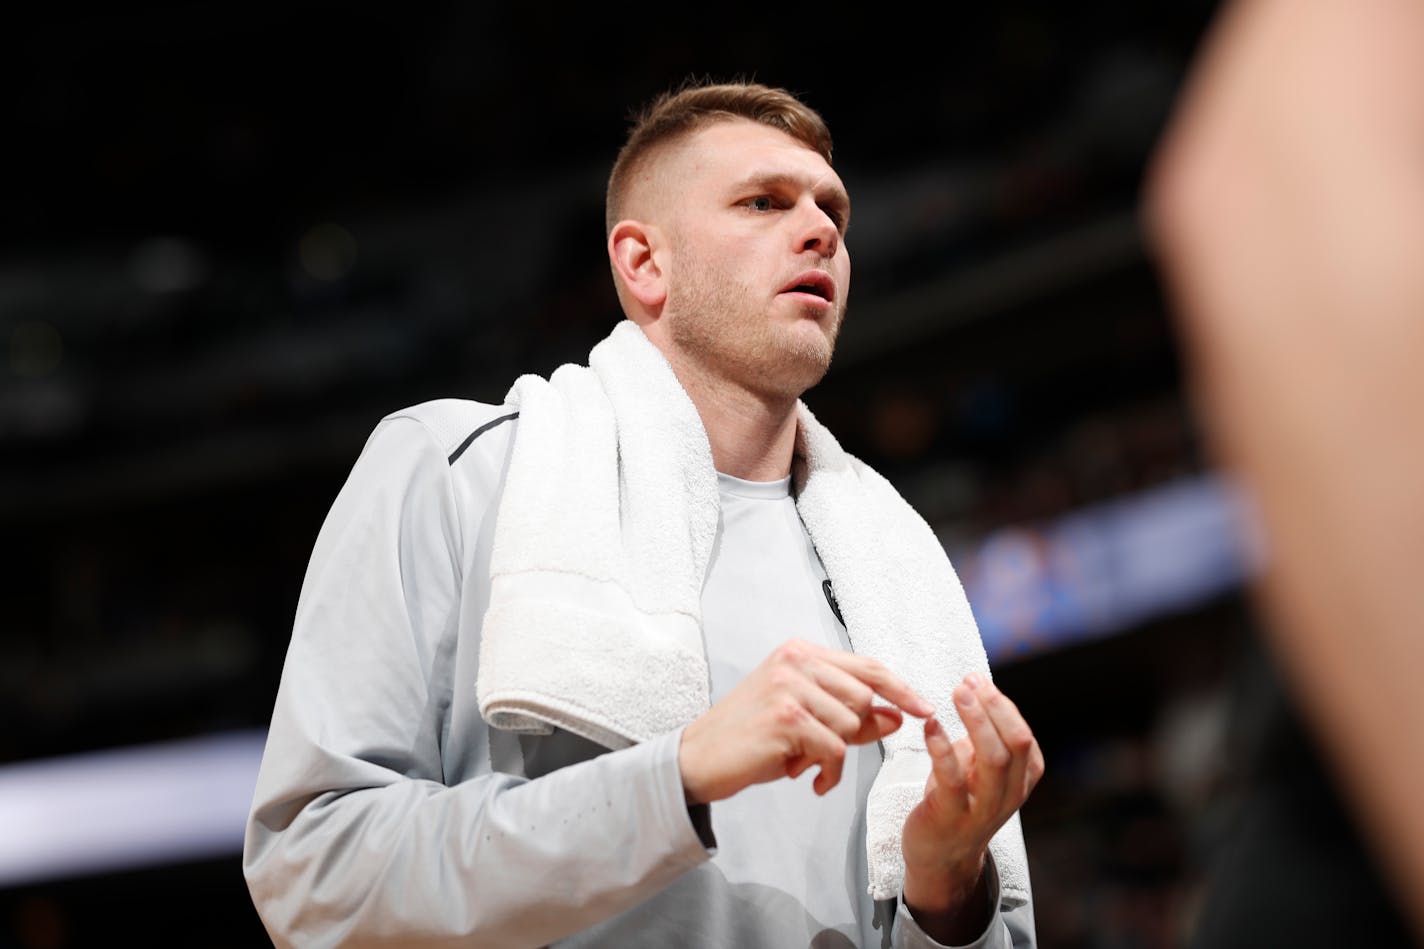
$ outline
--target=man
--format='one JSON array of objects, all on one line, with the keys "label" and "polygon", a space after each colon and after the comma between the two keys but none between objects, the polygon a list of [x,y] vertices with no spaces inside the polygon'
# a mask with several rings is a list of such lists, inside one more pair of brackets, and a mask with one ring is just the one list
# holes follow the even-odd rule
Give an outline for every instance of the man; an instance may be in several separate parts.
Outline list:
[{"label": "man", "polygon": [[885,482],[842,451],[797,400],[827,369],[848,296],[848,194],[830,164],[830,136],[819,116],[783,91],[752,85],[694,87],[656,101],[633,131],[609,178],[607,250],[627,319],[581,366],[517,382],[504,407],[447,400],[396,413],[377,427],[323,528],[306,579],[248,830],[244,863],[256,906],[280,945],[935,946],[1032,946],[1032,911],[1015,814],[1040,776],[1044,761],[1027,723],[991,682],[962,592],[932,534]]}]

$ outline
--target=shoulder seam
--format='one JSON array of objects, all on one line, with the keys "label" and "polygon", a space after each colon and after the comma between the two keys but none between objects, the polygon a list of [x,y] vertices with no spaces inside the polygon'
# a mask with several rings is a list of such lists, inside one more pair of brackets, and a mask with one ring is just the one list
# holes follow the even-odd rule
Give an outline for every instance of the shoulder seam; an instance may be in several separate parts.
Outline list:
[{"label": "shoulder seam", "polygon": [[515,419],[520,415],[518,411],[496,418],[482,425],[469,434],[448,457],[448,464],[452,466],[467,449],[479,436],[505,422]]}]

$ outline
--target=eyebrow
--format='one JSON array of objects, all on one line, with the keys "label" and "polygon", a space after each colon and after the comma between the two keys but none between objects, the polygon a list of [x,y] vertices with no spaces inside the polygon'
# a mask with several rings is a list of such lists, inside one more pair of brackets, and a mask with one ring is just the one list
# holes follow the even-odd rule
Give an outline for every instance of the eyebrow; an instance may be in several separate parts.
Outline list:
[{"label": "eyebrow", "polygon": [[[806,188],[805,177],[783,172],[764,171],[754,173],[739,181],[736,187],[739,191],[749,189],[764,190],[800,190]],[[832,207],[848,222],[850,214],[850,198],[845,189],[837,185],[827,186],[818,181],[815,191],[818,203]]]}]

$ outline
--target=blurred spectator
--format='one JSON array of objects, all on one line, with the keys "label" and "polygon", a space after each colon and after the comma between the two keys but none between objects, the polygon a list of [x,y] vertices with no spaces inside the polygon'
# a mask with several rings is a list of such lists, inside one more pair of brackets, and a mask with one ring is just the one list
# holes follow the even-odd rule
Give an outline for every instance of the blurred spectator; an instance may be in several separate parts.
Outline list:
[{"label": "blurred spectator", "polygon": [[[1424,812],[1416,803],[1424,777],[1424,699],[1415,682],[1424,659],[1424,595],[1416,574],[1424,556],[1424,433],[1417,422],[1424,399],[1424,270],[1418,265],[1424,250],[1424,6],[1399,0],[1301,4],[1292,0],[1249,0],[1229,6],[1212,37],[1155,169],[1150,204],[1166,271],[1175,288],[1197,394],[1221,458],[1252,495],[1266,543],[1266,568],[1257,589],[1287,689],[1257,747],[1255,782],[1207,900],[1197,937],[1201,945],[1401,945],[1409,941],[1389,899],[1412,916],[1415,933],[1424,933]],[[1372,876],[1370,855],[1377,857],[1392,895]],[[1269,664],[1262,663],[1256,689],[1273,689]],[[1308,738],[1297,734],[1290,707],[1298,707]],[[1350,807],[1342,814],[1334,796],[1336,787]],[[1315,767],[1314,746],[1319,745],[1326,767]],[[1356,846],[1355,825],[1370,848]]]}]

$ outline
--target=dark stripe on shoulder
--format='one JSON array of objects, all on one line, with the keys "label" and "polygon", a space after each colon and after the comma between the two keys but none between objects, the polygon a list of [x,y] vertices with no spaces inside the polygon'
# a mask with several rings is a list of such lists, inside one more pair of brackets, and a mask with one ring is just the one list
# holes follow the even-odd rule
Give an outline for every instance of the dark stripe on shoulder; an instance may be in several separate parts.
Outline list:
[{"label": "dark stripe on shoulder", "polygon": [[472,443],[481,435],[493,428],[503,423],[517,418],[520,413],[514,412],[489,421],[475,430],[449,455],[448,463],[453,465]]}]

